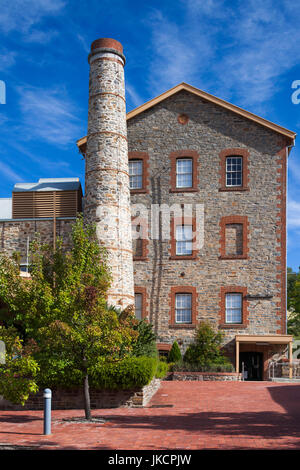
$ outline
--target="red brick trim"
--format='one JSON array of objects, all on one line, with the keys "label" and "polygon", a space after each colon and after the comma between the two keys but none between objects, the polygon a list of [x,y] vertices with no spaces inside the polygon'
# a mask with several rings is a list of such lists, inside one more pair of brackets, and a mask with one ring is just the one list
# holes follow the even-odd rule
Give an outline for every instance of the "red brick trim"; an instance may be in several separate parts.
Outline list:
[{"label": "red brick trim", "polygon": [[[170,247],[169,251],[170,255],[170,259],[175,260],[188,260],[197,258],[198,250],[193,249],[196,242],[195,238],[196,236],[196,217],[176,217],[178,218],[171,217],[170,224]],[[176,226],[181,224],[188,225],[192,225],[193,234],[194,234],[193,246],[192,255],[176,255],[176,236],[175,238],[176,231]]]},{"label": "red brick trim", "polygon": [[134,286],[134,293],[137,294],[142,294],[142,319],[147,318],[147,314],[148,302],[147,289],[144,287]]},{"label": "red brick trim", "polygon": [[148,220],[143,218],[137,217],[132,217],[131,220],[132,226],[136,226],[140,225],[141,229],[142,249],[142,254],[141,256],[137,256],[133,254],[133,261],[149,261],[148,254],[149,254],[148,245],[149,241],[148,232]]},{"label": "red brick trim", "polygon": [[[169,297],[170,314],[169,323],[169,327],[174,328],[195,328],[197,321],[196,317],[197,313],[198,303],[198,295],[195,287],[189,286],[174,286],[170,288]],[[175,322],[175,295],[179,293],[183,293],[192,294],[192,322],[184,324]]]},{"label": "red brick trim", "polygon": [[[248,314],[248,302],[246,298],[247,294],[247,288],[239,286],[228,286],[220,288],[220,300],[219,304],[220,308],[219,319],[219,328],[228,328],[234,329],[232,328],[240,329],[245,328],[249,325]],[[227,323],[226,322],[225,295],[228,293],[242,293],[242,323],[237,324]]]},{"label": "red brick trim", "polygon": [[189,120],[189,116],[185,114],[179,114],[177,118],[178,123],[182,125],[186,125],[187,124]]},{"label": "red brick trim", "polygon": [[279,327],[277,331],[278,334],[286,334],[286,309],[287,311],[286,302],[286,189],[287,159],[286,142],[282,142],[283,147],[281,149],[278,153],[278,158],[276,162],[279,167],[277,169],[278,176],[277,180],[278,186],[278,194],[277,196],[278,202],[277,206],[278,210],[276,225],[277,240],[280,244],[278,250],[277,263],[278,261],[277,270],[277,276],[278,281],[277,288],[280,293],[280,302],[277,302],[278,314],[279,318],[277,322]]},{"label": "red brick trim", "polygon": [[[219,259],[248,259],[249,250],[248,245],[250,232],[249,227],[248,216],[229,215],[231,216],[226,216],[221,218],[220,223],[220,255]],[[230,224],[242,224],[243,228],[243,255],[229,255],[231,256],[226,255],[226,225]]]},{"label": "red brick trim", "polygon": [[[219,185],[220,183],[219,191],[248,191],[249,189],[248,184],[249,186],[249,177],[248,162],[249,152],[247,149],[239,148],[229,148],[221,151],[219,155],[220,159],[220,176]],[[226,187],[226,157],[233,156],[242,156],[243,158],[242,184],[242,186],[236,187]]]},{"label": "red brick trim", "polygon": [[130,189],[130,193],[132,194],[141,193],[149,193],[149,154],[145,152],[132,151],[128,153],[128,160],[142,160],[143,162],[143,171],[142,184],[142,188],[136,189]]},{"label": "red brick trim", "polygon": [[[170,192],[198,192],[198,161],[199,155],[196,151],[192,150],[182,150],[180,151],[176,151],[171,153],[169,157],[171,161],[170,182]],[[176,188],[176,160],[179,158],[184,158],[184,157],[188,158],[192,158],[193,162],[193,184],[191,188]]]}]

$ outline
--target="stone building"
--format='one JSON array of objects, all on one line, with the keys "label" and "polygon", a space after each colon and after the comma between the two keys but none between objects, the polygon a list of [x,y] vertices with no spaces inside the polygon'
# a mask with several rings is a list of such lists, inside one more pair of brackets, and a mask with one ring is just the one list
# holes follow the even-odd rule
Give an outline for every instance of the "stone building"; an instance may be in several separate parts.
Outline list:
[{"label": "stone building", "polygon": [[[125,115],[123,66],[126,62],[121,44],[113,40],[104,39],[93,42],[90,57],[90,93],[88,134],[76,143],[86,160],[85,219],[97,222],[99,242],[108,245],[111,252],[114,280],[110,299],[118,305],[126,305],[132,301],[134,288],[136,315],[152,322],[158,339],[158,349],[162,352],[168,351],[175,339],[184,351],[192,338],[199,321],[208,320],[214,328],[224,333],[224,349],[238,369],[244,361],[250,379],[266,378],[268,361],[291,352],[292,337],[286,334],[286,189],[287,159],[295,138],[295,133],[184,83],[180,84]],[[18,248],[20,230],[32,230],[35,220],[19,221],[0,221],[2,232],[2,249]],[[66,217],[59,220],[61,231],[68,230],[71,219]],[[47,233],[47,220],[38,219]],[[54,232],[49,225],[49,238]]]}]

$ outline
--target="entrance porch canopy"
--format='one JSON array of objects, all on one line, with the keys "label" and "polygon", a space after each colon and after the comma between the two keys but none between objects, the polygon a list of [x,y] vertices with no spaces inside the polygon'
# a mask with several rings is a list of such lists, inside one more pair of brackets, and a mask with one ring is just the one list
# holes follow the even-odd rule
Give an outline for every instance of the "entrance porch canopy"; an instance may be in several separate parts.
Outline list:
[{"label": "entrance porch canopy", "polygon": [[285,344],[289,346],[289,360],[290,366],[292,363],[292,351],[293,335],[236,335],[235,339],[236,343],[236,372],[239,373],[239,355],[240,343],[256,344],[257,345],[266,346],[272,344],[279,344],[283,345]]}]

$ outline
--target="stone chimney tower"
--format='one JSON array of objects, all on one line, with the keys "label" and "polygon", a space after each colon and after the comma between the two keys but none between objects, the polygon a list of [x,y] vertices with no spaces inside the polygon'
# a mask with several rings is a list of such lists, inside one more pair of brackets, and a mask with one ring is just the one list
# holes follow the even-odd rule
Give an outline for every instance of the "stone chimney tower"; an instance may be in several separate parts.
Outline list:
[{"label": "stone chimney tower", "polygon": [[125,59],[122,45],[114,39],[102,38],[93,42],[89,56],[90,71],[87,146],[85,162],[85,196],[84,213],[85,221],[89,223],[96,223],[98,241],[107,248],[112,277],[112,283],[108,296],[108,303],[122,308],[134,303],[134,291],[133,266],[129,181],[126,113],[124,71]]}]

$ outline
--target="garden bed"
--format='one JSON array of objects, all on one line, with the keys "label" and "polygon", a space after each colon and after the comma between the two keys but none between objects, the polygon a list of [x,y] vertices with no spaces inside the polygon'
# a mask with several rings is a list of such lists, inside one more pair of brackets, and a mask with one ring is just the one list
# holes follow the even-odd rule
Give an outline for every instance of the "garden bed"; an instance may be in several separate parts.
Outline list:
[{"label": "garden bed", "polygon": [[[146,406],[149,401],[159,388],[161,383],[160,379],[153,378],[149,384],[143,387],[127,390],[96,390],[90,389],[91,409],[109,408],[126,407],[141,407]],[[84,409],[83,392],[81,389],[52,389],[52,409]],[[24,406],[13,404],[6,400],[0,397],[0,410],[43,410],[43,391],[41,390],[36,394],[30,396]]]}]

